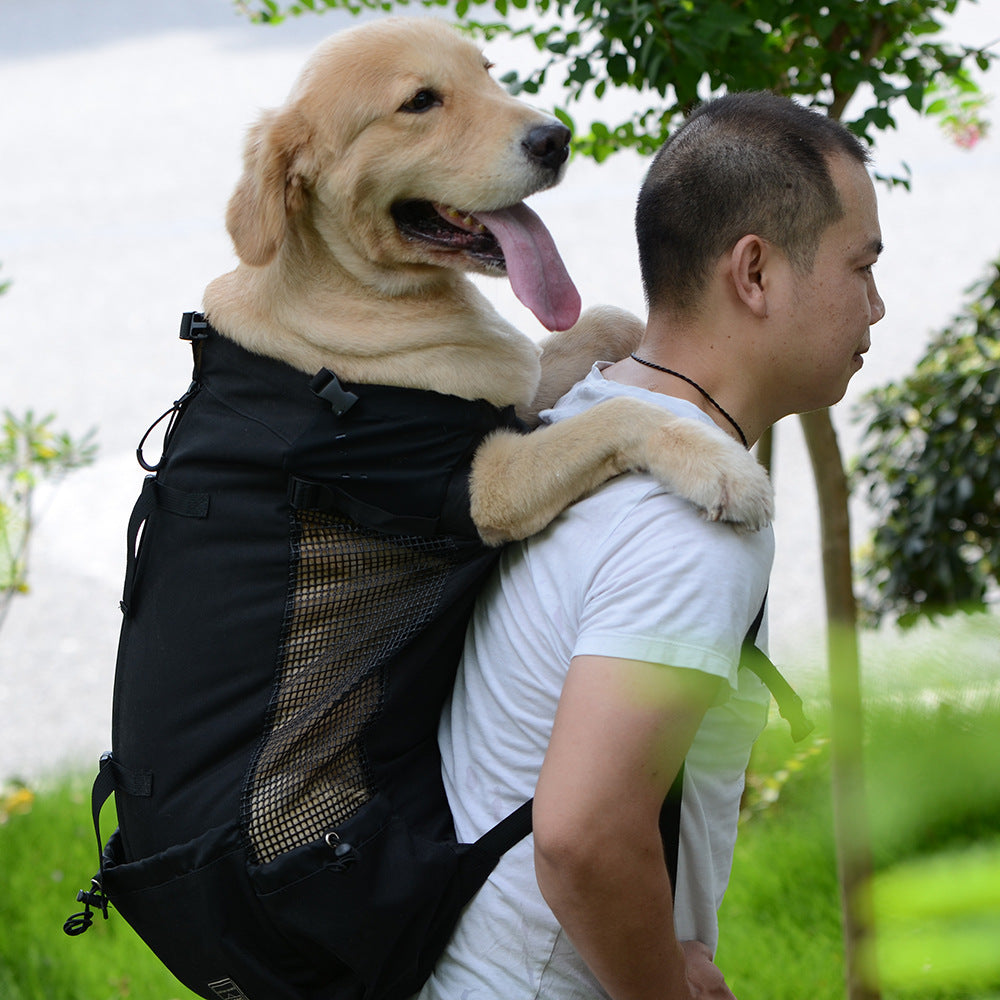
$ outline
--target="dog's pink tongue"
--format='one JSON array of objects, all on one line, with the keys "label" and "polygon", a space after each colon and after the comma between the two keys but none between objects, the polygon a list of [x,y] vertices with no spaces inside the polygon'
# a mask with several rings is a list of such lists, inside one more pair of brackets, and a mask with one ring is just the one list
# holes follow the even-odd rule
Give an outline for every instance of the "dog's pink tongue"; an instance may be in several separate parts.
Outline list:
[{"label": "dog's pink tongue", "polygon": [[557,331],[568,329],[578,320],[581,309],[581,299],[561,259],[552,237],[536,213],[522,203],[503,210],[475,213],[475,218],[488,228],[497,239],[503,252],[512,289],[520,301],[529,308],[547,329]]}]

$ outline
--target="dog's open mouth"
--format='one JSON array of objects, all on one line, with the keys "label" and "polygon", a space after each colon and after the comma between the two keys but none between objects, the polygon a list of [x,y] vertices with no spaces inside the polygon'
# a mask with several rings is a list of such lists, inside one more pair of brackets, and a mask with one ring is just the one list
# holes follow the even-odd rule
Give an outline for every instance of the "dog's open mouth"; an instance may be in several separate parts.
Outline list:
[{"label": "dog's open mouth", "polygon": [[523,203],[496,210],[467,213],[451,207],[426,201],[410,200],[397,204],[392,210],[398,229],[404,238],[428,244],[434,248],[461,253],[475,261],[484,271],[507,274],[515,294],[550,331],[568,329],[579,317],[581,303],[579,295],[568,274],[550,235],[539,217]]},{"label": "dog's open mouth", "polygon": [[404,201],[393,207],[393,214],[400,232],[407,238],[430,244],[442,249],[458,251],[472,256],[488,268],[506,274],[506,264],[500,243],[488,229],[471,215],[461,213],[457,209],[422,201]]}]

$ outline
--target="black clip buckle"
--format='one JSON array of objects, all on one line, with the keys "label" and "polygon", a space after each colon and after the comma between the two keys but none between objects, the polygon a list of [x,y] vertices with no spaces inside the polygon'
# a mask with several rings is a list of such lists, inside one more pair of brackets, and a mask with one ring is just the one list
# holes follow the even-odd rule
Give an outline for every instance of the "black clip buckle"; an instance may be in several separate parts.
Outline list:
[{"label": "black clip buckle", "polygon": [[198,341],[207,339],[209,335],[207,331],[209,326],[206,317],[201,312],[187,312],[182,315],[179,338],[183,340],[192,341]]},{"label": "black clip buckle", "polygon": [[341,416],[349,410],[358,400],[358,396],[342,387],[335,374],[328,369],[324,368],[313,377],[309,384],[310,390],[328,403],[336,416]]}]

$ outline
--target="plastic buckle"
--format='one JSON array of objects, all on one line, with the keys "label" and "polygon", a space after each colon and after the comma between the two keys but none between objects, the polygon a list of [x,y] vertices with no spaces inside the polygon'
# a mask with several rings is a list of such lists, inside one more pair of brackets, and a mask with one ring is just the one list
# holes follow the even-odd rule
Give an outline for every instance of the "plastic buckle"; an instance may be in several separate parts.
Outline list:
[{"label": "plastic buckle", "polygon": [[209,325],[204,315],[199,312],[187,312],[182,315],[179,337],[183,340],[192,341],[198,341],[208,339],[208,329]]},{"label": "plastic buckle", "polygon": [[313,377],[309,384],[313,393],[328,403],[336,416],[341,416],[349,410],[358,400],[358,396],[342,387],[335,374],[328,369],[324,368]]}]

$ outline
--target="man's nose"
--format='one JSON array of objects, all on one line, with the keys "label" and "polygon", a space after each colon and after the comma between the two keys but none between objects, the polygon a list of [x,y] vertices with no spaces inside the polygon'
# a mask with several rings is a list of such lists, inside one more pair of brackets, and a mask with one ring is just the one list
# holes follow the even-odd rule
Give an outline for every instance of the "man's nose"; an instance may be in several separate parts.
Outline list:
[{"label": "man's nose", "polygon": [[870,323],[874,324],[881,320],[884,316],[886,311],[884,302],[880,295],[873,280],[869,295],[871,316]]}]

